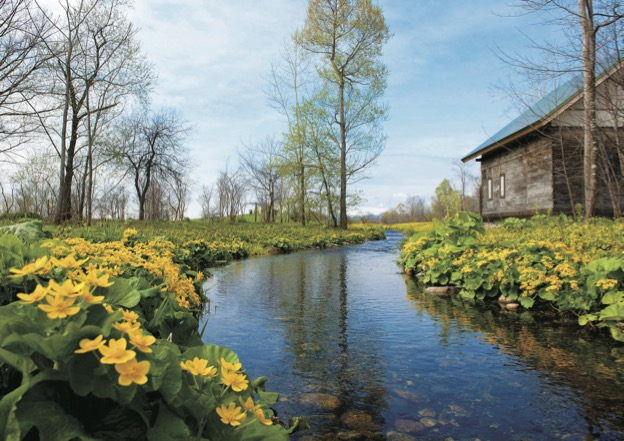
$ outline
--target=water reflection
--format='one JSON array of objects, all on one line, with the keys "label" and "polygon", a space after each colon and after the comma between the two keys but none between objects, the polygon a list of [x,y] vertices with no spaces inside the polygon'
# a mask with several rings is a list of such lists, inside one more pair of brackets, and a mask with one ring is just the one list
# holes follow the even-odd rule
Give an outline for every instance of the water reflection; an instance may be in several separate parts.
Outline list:
[{"label": "water reflection", "polygon": [[495,304],[474,304],[456,299],[440,298],[424,294],[421,287],[416,285],[412,280],[406,279],[409,298],[413,307],[420,313],[424,311],[441,325],[440,343],[444,344],[457,335],[472,333],[495,348],[502,354],[513,357],[512,362],[519,366],[525,366],[538,372],[550,384],[574,390],[573,401],[579,404],[586,422],[588,434],[612,433],[619,440],[624,426],[624,353],[620,346],[603,337],[579,331],[573,322],[555,323],[525,312],[520,314],[503,310]]},{"label": "water reflection", "polygon": [[607,340],[580,338],[560,327],[546,326],[526,315],[502,312],[495,306],[481,306],[425,295],[412,281],[404,279],[395,263],[399,235],[390,236],[390,240],[351,247],[236,262],[218,271],[209,293],[214,308],[208,318],[206,341],[235,349],[251,376],[268,375],[270,389],[279,391],[283,399],[276,407],[283,416],[306,414],[314,427],[308,434],[334,439],[338,432],[359,429],[387,434],[400,432],[423,439],[515,439],[522,440],[577,439],[600,435],[600,439],[621,439],[624,434],[622,369],[610,352],[615,347]]}]

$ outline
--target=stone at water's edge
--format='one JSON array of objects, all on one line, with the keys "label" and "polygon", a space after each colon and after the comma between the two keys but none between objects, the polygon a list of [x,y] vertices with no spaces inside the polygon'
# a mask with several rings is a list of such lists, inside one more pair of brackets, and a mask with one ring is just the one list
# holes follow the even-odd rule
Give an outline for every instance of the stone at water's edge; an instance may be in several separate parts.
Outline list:
[{"label": "stone at water's edge", "polygon": [[341,407],[343,403],[341,399],[333,395],[321,393],[310,393],[302,395],[299,399],[299,403],[312,406],[328,411],[334,411]]},{"label": "stone at water's edge", "polygon": [[432,287],[427,287],[425,290],[426,293],[441,296],[445,296],[450,294],[451,292],[451,287],[445,286],[430,286]]},{"label": "stone at water's edge", "polygon": [[515,310],[519,308],[520,306],[520,304],[513,302],[514,303],[509,303],[505,304],[505,308],[509,310]]}]

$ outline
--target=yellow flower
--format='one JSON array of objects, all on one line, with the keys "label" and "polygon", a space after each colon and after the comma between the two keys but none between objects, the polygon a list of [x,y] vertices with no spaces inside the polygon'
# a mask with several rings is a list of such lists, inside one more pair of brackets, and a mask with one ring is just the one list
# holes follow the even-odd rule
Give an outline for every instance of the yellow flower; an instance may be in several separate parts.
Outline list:
[{"label": "yellow flower", "polygon": [[105,298],[105,296],[97,296],[93,295],[93,293],[85,287],[82,291],[81,294],[82,299],[86,302],[90,304],[98,304],[102,302]]},{"label": "yellow flower", "polygon": [[129,332],[129,336],[131,344],[133,344],[136,348],[142,352],[147,353],[152,353],[151,345],[155,343],[156,338],[150,335],[143,335],[141,330],[137,330]]},{"label": "yellow flower", "polygon": [[75,350],[74,352],[80,354],[89,352],[97,350],[101,347],[105,345],[106,341],[103,339],[103,335],[100,335],[94,339],[82,339],[79,343],[80,349]]},{"label": "yellow flower", "polygon": [[22,277],[33,274],[40,274],[45,267],[47,260],[47,256],[43,256],[43,257],[36,259],[35,262],[27,264],[20,269],[12,268],[8,270],[14,274],[8,276],[11,278],[15,278]]},{"label": "yellow flower", "polygon": [[109,314],[115,313],[114,312],[114,311],[111,305],[109,304],[103,304],[104,307]]},{"label": "yellow flower", "polygon": [[76,278],[89,286],[96,287],[104,287],[104,288],[112,286],[114,282],[110,282],[108,279],[109,277],[108,273],[98,277],[98,271],[92,270],[85,274],[83,273]]},{"label": "yellow flower", "polygon": [[128,386],[134,383],[141,385],[145,384],[148,380],[146,375],[150,369],[150,361],[144,361],[138,362],[134,358],[122,363],[115,364],[115,369],[120,375],[117,382],[122,386]]},{"label": "yellow flower", "polygon": [[243,401],[243,397],[239,397],[239,401],[244,408],[248,411],[255,411],[258,407],[259,409],[260,405],[256,405],[253,400],[252,397],[248,397],[246,401]]},{"label": "yellow flower", "polygon": [[215,410],[224,424],[228,424],[235,427],[241,425],[240,421],[245,420],[246,414],[240,407],[236,406],[234,402],[231,402],[227,407],[223,404]]},{"label": "yellow flower", "polygon": [[230,371],[237,371],[241,369],[243,364],[239,363],[231,363],[227,362],[224,358],[220,358],[219,363],[221,366],[223,370]]},{"label": "yellow flower", "polygon": [[103,364],[115,364],[124,363],[136,357],[136,353],[134,351],[126,349],[127,343],[125,338],[116,339],[110,339],[109,343],[98,348],[99,352],[104,356],[99,360]]},{"label": "yellow flower", "polygon": [[234,392],[240,392],[248,388],[248,381],[245,375],[230,371],[224,371],[222,374],[222,383],[227,387],[231,387]]},{"label": "yellow flower", "polygon": [[122,318],[126,321],[131,323],[135,323],[138,321],[139,317],[137,313],[133,311],[127,310],[123,310],[123,314]]},{"label": "yellow flower", "polygon": [[217,370],[215,367],[207,365],[208,361],[203,359],[196,357],[192,361],[188,360],[180,363],[182,369],[187,371],[196,376],[205,376],[213,378],[217,375]]},{"label": "yellow flower", "polygon": [[255,409],[254,413],[256,417],[259,422],[265,425],[272,425],[273,423],[271,419],[270,418],[266,418],[262,409],[260,408],[256,408],[258,409]]},{"label": "yellow flower", "polygon": [[54,265],[54,266],[59,267],[65,269],[73,269],[79,267],[89,259],[78,260],[78,262],[75,258],[75,253],[73,253],[61,259],[56,259],[55,257],[51,257],[50,260]]},{"label": "yellow flower", "polygon": [[616,287],[619,283],[619,281],[614,279],[600,279],[602,280],[598,280],[595,284],[596,287],[600,287],[606,290]]},{"label": "yellow flower", "polygon": [[72,280],[68,279],[60,286],[55,280],[51,279],[48,284],[48,289],[49,293],[55,296],[62,297],[75,297],[82,294],[82,290],[84,286],[84,283],[75,284]]},{"label": "yellow flower", "polygon": [[47,289],[40,285],[37,285],[33,293],[29,294],[21,293],[17,294],[17,297],[21,299],[23,304],[30,304],[42,300],[47,294]]},{"label": "yellow flower", "polygon": [[120,323],[116,323],[112,325],[114,328],[119,330],[123,333],[128,333],[128,334],[140,328],[140,324],[138,323],[132,323],[124,321]]},{"label": "yellow flower", "polygon": [[76,306],[72,306],[76,299],[72,297],[52,296],[47,296],[46,300],[48,304],[39,304],[38,308],[47,313],[48,318],[52,319],[61,318],[65,318],[69,316],[77,314],[80,310],[80,307]]}]

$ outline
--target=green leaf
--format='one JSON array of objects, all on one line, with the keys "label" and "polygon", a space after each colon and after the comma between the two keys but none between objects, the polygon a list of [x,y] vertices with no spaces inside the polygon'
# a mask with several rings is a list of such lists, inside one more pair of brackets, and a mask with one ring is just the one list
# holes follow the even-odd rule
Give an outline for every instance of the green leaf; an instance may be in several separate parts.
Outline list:
[{"label": "green leaf", "polygon": [[19,355],[9,351],[3,348],[0,348],[0,362],[3,364],[8,364],[23,374],[29,374],[33,372],[36,368],[36,366],[31,359],[30,356]]},{"label": "green leaf", "polygon": [[521,297],[518,299],[520,303],[524,308],[529,309],[533,306],[535,302],[533,298],[531,297]]},{"label": "green leaf", "polygon": [[151,378],[151,384],[154,390],[160,392],[167,402],[172,402],[176,397],[182,386],[182,371],[180,365],[180,351],[176,345],[165,340],[159,340],[158,344],[152,346],[153,353],[152,364],[149,374]]},{"label": "green leaf", "polygon": [[605,308],[599,312],[599,319],[604,321],[605,320],[612,320],[619,321],[624,320],[624,303],[617,303],[609,306]]},{"label": "green leaf", "polygon": [[588,323],[591,322],[598,320],[598,316],[594,314],[584,314],[586,315],[579,316],[578,321],[579,325],[584,326]]},{"label": "green leaf", "polygon": [[191,360],[196,357],[208,360],[208,364],[217,367],[219,366],[219,361],[221,358],[230,363],[240,363],[238,356],[232,351],[224,347],[216,345],[205,345],[203,346],[194,347],[187,350],[182,354],[184,359]]},{"label": "green leaf", "polygon": [[115,278],[111,279],[114,283],[107,291],[107,302],[114,306],[121,306],[127,308],[133,308],[140,302],[141,298],[139,291],[132,287],[132,285],[122,278]]},{"label": "green leaf", "polygon": [[191,438],[191,435],[188,427],[182,419],[170,411],[167,406],[161,404],[159,408],[158,415],[154,426],[149,429],[147,433],[147,439],[150,441],[185,441]]},{"label": "green leaf", "polygon": [[624,292],[619,291],[619,292],[608,291],[603,297],[601,301],[603,304],[607,304],[608,305],[623,301],[624,299]]},{"label": "green leaf", "polygon": [[17,417],[19,420],[21,428],[25,432],[35,425],[38,429],[40,441],[56,441],[67,440],[98,441],[85,434],[79,421],[65,412],[59,404],[52,401],[44,400],[42,396],[38,394],[30,400],[23,400],[19,404],[17,410]]},{"label": "green leaf", "polygon": [[544,300],[552,301],[555,300],[555,296],[554,293],[546,291],[545,289],[541,289],[539,293],[539,297]]},{"label": "green leaf", "polygon": [[15,413],[18,403],[29,388],[30,384],[22,384],[21,386],[2,397],[0,401],[0,431],[1,439],[8,441],[19,441],[21,438],[21,431]]},{"label": "green leaf", "polygon": [[261,400],[267,404],[274,404],[279,398],[279,393],[273,392],[267,392],[265,389],[265,384],[267,380],[267,376],[262,376],[253,381],[252,385],[258,394]]},{"label": "green leaf", "polygon": [[111,380],[106,373],[106,369],[93,354],[89,353],[73,357],[68,365],[69,377],[70,386],[75,393],[80,396],[85,396],[97,390],[108,389],[111,385]]}]

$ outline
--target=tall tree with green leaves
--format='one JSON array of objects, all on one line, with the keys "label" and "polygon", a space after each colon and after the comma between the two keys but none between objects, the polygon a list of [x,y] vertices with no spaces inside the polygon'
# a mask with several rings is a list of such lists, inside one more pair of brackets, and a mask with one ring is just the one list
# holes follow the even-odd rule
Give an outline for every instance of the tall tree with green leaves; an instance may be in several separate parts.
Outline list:
[{"label": "tall tree with green leaves", "polygon": [[[349,135],[352,128],[348,123],[347,112],[350,97],[368,95],[367,90],[374,89],[385,90],[387,70],[384,64],[380,62],[383,46],[390,36],[381,7],[370,0],[310,0],[302,35],[302,46],[310,52],[320,56],[318,71],[320,76],[334,86],[337,105],[335,110],[334,121],[338,128],[338,143],[340,154],[340,228],[347,229],[347,183],[348,177],[347,158],[351,141]],[[378,118],[383,118],[383,111]]]}]

